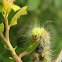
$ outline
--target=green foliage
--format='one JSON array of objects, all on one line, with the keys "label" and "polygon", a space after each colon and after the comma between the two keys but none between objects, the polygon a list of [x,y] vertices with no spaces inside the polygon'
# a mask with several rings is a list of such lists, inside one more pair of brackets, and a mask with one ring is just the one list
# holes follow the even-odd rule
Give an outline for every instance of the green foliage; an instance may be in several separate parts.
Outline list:
[{"label": "green foliage", "polygon": [[24,7],[17,12],[15,16],[11,19],[11,23],[10,26],[18,24],[17,23],[17,19],[22,15],[24,15],[28,13],[26,12],[27,6]]},{"label": "green foliage", "polygon": [[4,30],[4,24],[2,22],[0,25],[0,32],[3,32]]},{"label": "green foliage", "polygon": [[[29,35],[27,32],[27,36],[23,36],[26,35],[27,29],[30,33],[31,27],[32,26],[34,25],[30,25],[34,23],[33,22],[37,20],[39,22],[39,26],[41,24],[40,28],[41,27],[45,27],[46,28],[49,33],[50,31],[50,34],[52,38],[52,40],[51,41],[53,50],[51,50],[55,53],[50,55],[54,55],[53,59],[54,58],[58,55],[58,54],[60,51],[62,47],[62,0],[41,0],[40,1],[39,5],[38,2],[35,2],[40,0],[17,0],[16,0],[15,4],[20,5],[18,6],[22,7],[26,5],[28,5],[28,15],[26,16],[21,16],[18,20],[18,25],[12,27],[10,31],[10,35],[11,43],[13,46],[14,48],[17,44],[18,48],[16,50],[17,54],[21,53],[25,51],[26,51],[26,50],[28,47],[30,43],[30,40],[27,39],[27,40],[24,38],[29,38],[28,35]],[[4,49],[3,44],[4,43],[1,38],[0,36],[0,62],[16,62],[13,60],[9,60],[9,55],[11,58],[11,56],[10,52],[6,49]],[[29,55],[27,56],[25,58],[25,56],[21,59],[23,59],[23,62],[30,62],[31,60],[27,58],[33,58]],[[14,12],[15,11],[11,11],[11,13],[9,15],[9,20],[11,20],[12,16],[13,18]],[[4,21],[2,14],[0,12],[0,24],[3,20]],[[0,0],[0,6],[2,2],[1,1],[3,0]],[[49,22],[51,21],[52,21],[50,24],[48,23]],[[37,10],[38,10],[37,12],[33,12]],[[52,27],[54,29],[51,29],[51,25]],[[34,20],[35,17],[36,20]],[[47,23],[46,21],[48,21],[48,22]],[[32,1],[32,3],[30,2]],[[30,31],[29,29],[30,27]],[[29,42],[26,42],[27,41]]]},{"label": "green foliage", "polygon": [[54,2],[56,6],[56,9],[58,7],[59,8],[62,4],[62,0],[57,1],[59,0],[54,0]]},{"label": "green foliage", "polygon": [[15,12],[19,10],[20,9],[22,9],[18,6],[13,4],[10,4],[10,6]]},{"label": "green foliage", "polygon": [[22,9],[20,7],[14,4],[12,4],[5,0],[2,0],[2,3],[5,11],[9,14],[12,8],[14,11],[19,11],[17,10]]},{"label": "green foliage", "polygon": [[2,0],[2,2],[4,9],[7,13],[10,13],[11,9],[10,5],[7,0]]},{"label": "green foliage", "polygon": [[40,0],[28,0],[27,4],[28,8],[28,11],[32,11],[36,10],[39,6]]},{"label": "green foliage", "polygon": [[27,52],[29,53],[35,50],[37,46],[38,46],[40,42],[39,41],[35,41],[33,44],[28,47]]},{"label": "green foliage", "polygon": [[0,0],[0,4],[2,1],[3,0]]}]

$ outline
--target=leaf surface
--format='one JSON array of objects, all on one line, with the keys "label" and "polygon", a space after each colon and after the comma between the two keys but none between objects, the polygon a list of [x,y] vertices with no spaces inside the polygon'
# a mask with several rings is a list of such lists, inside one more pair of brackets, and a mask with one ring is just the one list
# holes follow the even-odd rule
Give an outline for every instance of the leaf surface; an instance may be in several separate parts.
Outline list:
[{"label": "leaf surface", "polygon": [[27,13],[26,11],[27,7],[27,6],[23,7],[14,15],[15,16],[11,19],[11,23],[10,26],[18,24],[17,23],[17,19],[22,15],[28,14]]}]

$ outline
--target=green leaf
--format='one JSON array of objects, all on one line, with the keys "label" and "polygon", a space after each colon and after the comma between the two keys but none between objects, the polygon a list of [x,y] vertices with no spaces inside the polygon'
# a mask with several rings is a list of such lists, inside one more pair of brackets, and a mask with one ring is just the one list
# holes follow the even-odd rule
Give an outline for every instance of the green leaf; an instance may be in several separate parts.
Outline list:
[{"label": "green leaf", "polygon": [[4,30],[4,24],[2,22],[0,25],[0,32],[3,32]]},{"label": "green leaf", "polygon": [[7,0],[2,0],[2,2],[4,9],[7,13],[10,13],[11,9],[10,5]]},{"label": "green leaf", "polygon": [[17,10],[22,9],[18,6],[13,4],[10,4],[10,7],[15,11],[19,11]]},{"label": "green leaf", "polygon": [[28,47],[27,52],[29,53],[35,50],[37,46],[38,46],[40,42],[39,41],[35,41],[33,44]]},{"label": "green leaf", "polygon": [[22,9],[18,6],[13,4],[11,4],[6,0],[2,0],[3,5],[4,9],[8,14],[11,10],[12,9],[15,11],[19,11],[17,10]]},{"label": "green leaf", "polygon": [[23,7],[15,14],[17,15],[13,15],[15,16],[11,19],[11,22],[10,26],[18,24],[17,23],[17,19],[22,15],[28,14],[27,13],[26,11],[27,7],[27,6]]}]

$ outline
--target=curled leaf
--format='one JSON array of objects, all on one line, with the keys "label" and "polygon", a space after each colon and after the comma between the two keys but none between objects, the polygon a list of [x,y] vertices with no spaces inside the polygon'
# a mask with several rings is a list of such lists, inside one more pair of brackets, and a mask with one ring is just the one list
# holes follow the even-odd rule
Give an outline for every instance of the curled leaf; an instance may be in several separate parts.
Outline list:
[{"label": "curled leaf", "polygon": [[23,7],[14,15],[15,16],[11,19],[11,23],[10,26],[18,24],[17,23],[17,19],[22,15],[28,14],[27,13],[26,11],[27,7],[27,6]]}]

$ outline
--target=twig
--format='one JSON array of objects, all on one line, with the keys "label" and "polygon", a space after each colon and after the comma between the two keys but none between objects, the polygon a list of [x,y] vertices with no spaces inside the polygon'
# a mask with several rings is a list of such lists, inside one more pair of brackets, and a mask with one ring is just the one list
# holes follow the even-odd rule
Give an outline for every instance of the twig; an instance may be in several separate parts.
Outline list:
[{"label": "twig", "polygon": [[61,50],[57,57],[54,61],[55,62],[61,62],[62,60],[62,48]]},{"label": "twig", "polygon": [[19,59],[20,58],[26,55],[28,53],[26,51],[22,53],[19,55]]},{"label": "twig", "polygon": [[[8,15],[6,11],[5,19],[6,31],[6,39],[7,41],[6,42],[9,48],[9,49],[11,52],[13,56],[16,61],[17,62],[22,62],[21,58],[18,57],[16,53],[14,48],[12,46],[9,39],[9,30],[8,19],[7,20]],[[4,40],[4,37],[3,38]]]}]

